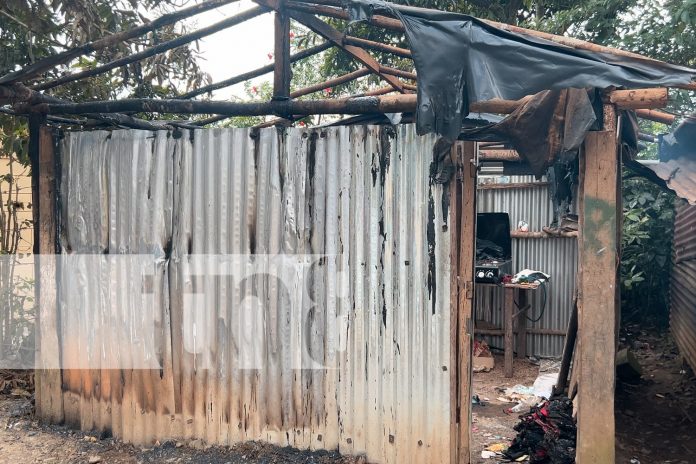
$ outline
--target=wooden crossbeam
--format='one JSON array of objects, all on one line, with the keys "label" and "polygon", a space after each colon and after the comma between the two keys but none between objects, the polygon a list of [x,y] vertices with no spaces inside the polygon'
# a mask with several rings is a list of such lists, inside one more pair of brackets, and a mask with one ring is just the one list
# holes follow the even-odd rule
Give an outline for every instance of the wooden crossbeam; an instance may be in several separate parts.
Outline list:
[{"label": "wooden crossbeam", "polygon": [[326,23],[311,15],[296,12],[292,12],[291,16],[318,34],[333,42],[370,69],[374,73],[378,75],[390,85],[403,94],[406,90],[400,80],[394,76],[386,73],[382,70],[382,66],[363,48],[353,45],[343,43],[342,39],[343,37],[342,33]]},{"label": "wooden crossbeam", "polygon": [[357,70],[329,80],[319,83],[294,91],[290,94],[291,98],[297,98],[306,95],[349,82],[369,74],[371,73],[370,69],[364,67]]},{"label": "wooden crossbeam", "polygon": [[671,114],[654,110],[648,109],[637,109],[636,114],[641,118],[665,124],[670,125],[676,120],[676,116]]},{"label": "wooden crossbeam", "polygon": [[343,39],[343,43],[362,47],[362,48],[385,52],[404,58],[412,58],[412,54],[410,50],[399,47],[352,36],[345,36]]},{"label": "wooden crossbeam", "polygon": [[162,43],[144,50],[84,71],[63,76],[40,84],[33,87],[34,90],[44,90],[56,87],[67,83],[101,74],[116,68],[130,64],[181,46],[215,33],[233,26],[260,15],[268,11],[262,7],[255,7],[207,27]]},{"label": "wooden crossbeam", "polygon": [[[20,108],[23,106],[41,104],[71,104],[71,102],[65,100],[40,93],[30,89],[20,83],[16,83],[8,86],[4,86],[0,85],[0,96],[11,97],[13,103]],[[87,117],[115,125],[138,129],[151,130],[157,130],[170,129],[173,125],[144,120],[127,115],[117,113],[109,114],[97,111],[82,113]]]},{"label": "wooden crossbeam", "polygon": [[291,115],[332,114],[361,114],[388,113],[414,111],[416,104],[416,94],[405,95],[319,100],[298,100],[242,103],[223,101],[208,101],[157,99],[124,99],[113,101],[94,101],[79,103],[43,103],[32,107],[31,111],[49,114],[86,114],[98,112],[112,113],[117,112],[149,112],[195,114],[215,114],[232,116]]},{"label": "wooden crossbeam", "polygon": [[[274,102],[242,103],[222,101],[194,101],[178,99],[126,99],[115,101],[98,101],[68,104],[64,101],[48,100],[43,98],[28,101],[33,104],[44,103],[33,108],[32,111],[45,112],[52,114],[84,114],[90,112],[161,112],[215,114],[225,114],[235,116],[246,116],[276,114],[280,111],[284,114],[363,114],[373,112],[374,108],[358,104],[356,99],[308,100],[297,106],[289,105],[273,105]],[[526,97],[517,101],[495,100],[471,103],[470,108],[471,112],[483,112],[509,114],[526,102],[531,97]],[[389,96],[391,106],[400,108],[397,112],[412,112],[416,110],[417,98],[415,94]],[[380,88],[377,92],[373,91],[365,93],[365,95],[379,95],[387,92]],[[639,115],[643,116],[645,110],[638,110]],[[661,115],[674,116],[664,113],[657,113]],[[324,87],[326,83],[316,84]],[[341,75],[340,80],[347,77]],[[408,84],[404,84],[404,88],[408,88]],[[656,113],[653,109],[650,114]],[[34,93],[40,97],[39,92]]]},{"label": "wooden crossbeam", "polygon": [[668,88],[649,88],[647,89],[615,90],[609,94],[609,102],[616,105],[617,109],[646,109],[663,108],[668,105]]},{"label": "wooden crossbeam", "polygon": [[209,10],[234,2],[239,0],[209,0],[182,10],[166,14],[150,22],[126,31],[112,34],[97,40],[42,59],[17,71],[12,72],[0,77],[0,84],[5,84],[27,80],[59,65],[67,63],[76,58],[143,35],[147,33]]},{"label": "wooden crossbeam", "polygon": [[380,66],[380,71],[383,73],[404,78],[409,79],[414,81],[417,80],[417,76],[415,73],[403,70],[396,68],[384,66]]},{"label": "wooden crossbeam", "polygon": [[[188,99],[223,88],[232,86],[274,71],[275,63],[270,64],[238,75],[222,81],[204,86],[181,95],[179,98],[184,99]],[[328,41],[321,44],[300,51],[290,56],[290,62],[292,63],[319,53],[328,49],[335,45],[332,42]]]}]

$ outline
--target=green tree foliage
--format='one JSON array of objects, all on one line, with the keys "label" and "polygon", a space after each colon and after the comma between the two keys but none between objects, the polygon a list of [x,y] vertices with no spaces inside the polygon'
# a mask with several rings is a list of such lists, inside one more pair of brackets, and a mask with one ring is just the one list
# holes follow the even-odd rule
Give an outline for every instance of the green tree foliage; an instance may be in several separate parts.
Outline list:
[{"label": "green tree foliage", "polygon": [[[39,59],[102,37],[110,33],[126,30],[139,25],[180,6],[178,0],[54,0],[50,1],[28,0],[6,0],[0,3],[0,74],[23,67]],[[198,52],[194,46],[182,46],[166,53],[126,66],[105,74],[53,89],[48,93],[78,101],[97,98],[104,99],[128,96],[141,97],[157,97],[174,96],[179,92],[199,86],[208,77],[202,71],[198,63]],[[158,43],[175,38],[188,31],[185,23],[178,23],[141,37],[109,47],[54,69],[35,80],[39,82],[70,72],[84,70],[129,55]]]},{"label": "green tree foliage", "polygon": [[622,307],[624,318],[628,320],[647,319],[658,325],[665,325],[668,319],[669,307],[669,284],[670,278],[675,196],[642,178],[628,177],[623,184],[623,228],[621,273]]}]

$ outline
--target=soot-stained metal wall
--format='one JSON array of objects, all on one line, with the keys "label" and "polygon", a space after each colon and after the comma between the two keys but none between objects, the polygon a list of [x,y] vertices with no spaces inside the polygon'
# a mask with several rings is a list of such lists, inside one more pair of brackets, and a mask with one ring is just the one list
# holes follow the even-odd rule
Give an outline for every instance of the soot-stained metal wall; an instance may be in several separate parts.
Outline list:
[{"label": "soot-stained metal wall", "polygon": [[674,245],[670,295],[671,302],[670,313],[670,327],[679,350],[692,368],[696,371],[696,207],[688,204],[682,200],[678,200],[675,210]]},{"label": "soot-stained metal wall", "polygon": [[[450,258],[448,187],[432,183],[429,177],[433,137],[417,137],[413,126],[403,125],[396,128],[368,126],[338,127],[319,130],[218,129],[176,133],[136,131],[65,133],[61,146],[60,229],[61,262],[89,255],[109,256],[150,255],[156,259],[145,291],[115,271],[104,272],[101,262],[74,266],[58,278],[65,420],[86,430],[107,430],[127,441],[146,444],[170,438],[193,439],[224,445],[252,439],[309,449],[336,449],[345,454],[366,454],[370,462],[407,463],[448,462],[450,454]],[[221,254],[227,256],[304,255],[320,257],[310,273],[308,292],[314,304],[309,323],[291,311],[290,300],[269,277],[254,275],[249,282],[262,316],[251,321],[241,309],[245,291],[224,278],[197,281],[207,271],[198,267],[196,256]],[[249,335],[264,338],[258,368],[239,369],[240,351]],[[294,369],[293,347],[301,344],[328,369]],[[139,295],[146,292],[151,300],[153,321],[145,321]],[[186,312],[189,294],[197,295],[196,305],[214,310],[203,313]],[[137,359],[145,365],[109,370],[114,363]]]}]

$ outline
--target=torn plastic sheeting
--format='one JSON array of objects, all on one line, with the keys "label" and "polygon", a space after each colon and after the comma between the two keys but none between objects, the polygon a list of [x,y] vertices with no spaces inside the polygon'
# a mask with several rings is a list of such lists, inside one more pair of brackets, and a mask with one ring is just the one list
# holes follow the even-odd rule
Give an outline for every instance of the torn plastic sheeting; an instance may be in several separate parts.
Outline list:
[{"label": "torn plastic sheeting", "polygon": [[542,176],[553,163],[559,154],[576,152],[584,139],[586,134],[594,125],[597,119],[588,92],[582,89],[563,89],[565,90],[542,91],[535,95],[511,114],[498,123],[477,128],[461,129],[460,138],[482,141],[501,141],[511,144],[529,165],[533,174],[538,177]]},{"label": "torn plastic sheeting", "polygon": [[502,30],[468,15],[403,6],[377,0],[353,0],[347,4],[352,21],[368,20],[374,10],[386,11],[399,18],[404,25],[419,79],[418,92],[417,129],[419,134],[435,132],[451,140],[456,139],[470,103],[494,99],[516,100],[543,90],[556,90],[570,88],[602,88],[614,87],[636,88],[660,85],[671,86],[687,84],[696,78],[696,70],[648,59],[634,58],[572,48],[543,39]]}]

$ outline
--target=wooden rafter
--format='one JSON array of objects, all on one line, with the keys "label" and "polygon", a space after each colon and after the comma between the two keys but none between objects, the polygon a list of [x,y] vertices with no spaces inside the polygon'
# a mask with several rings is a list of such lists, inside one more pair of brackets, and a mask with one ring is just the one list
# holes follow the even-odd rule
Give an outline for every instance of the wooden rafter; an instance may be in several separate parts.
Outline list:
[{"label": "wooden rafter", "polygon": [[[292,18],[306,26],[316,33],[335,44],[359,61],[397,90],[402,93],[407,92],[401,81],[392,75],[382,72],[380,64],[364,49],[358,46],[343,43],[343,33],[311,14],[290,10],[289,13]],[[280,8],[277,0],[254,0],[260,5],[277,10]]]},{"label": "wooden rafter", "polygon": [[182,10],[166,14],[150,22],[126,31],[112,34],[100,39],[42,59],[20,70],[6,74],[0,78],[0,84],[7,84],[15,82],[25,81],[59,65],[67,63],[76,58],[143,35],[147,33],[209,10],[234,2],[239,0],[209,0]]},{"label": "wooden rafter", "polygon": [[162,43],[144,50],[84,71],[63,76],[40,84],[33,87],[34,90],[44,90],[56,87],[66,83],[98,75],[119,67],[142,60],[147,58],[181,46],[228,28],[260,15],[268,11],[262,7],[256,7],[233,16],[210,26]]},{"label": "wooden rafter", "polygon": [[[179,98],[184,99],[188,99],[223,88],[232,86],[274,71],[275,63],[271,63],[262,67],[238,75],[222,81],[204,86],[181,95]],[[333,42],[328,41],[321,44],[300,51],[290,56],[290,63],[312,56],[333,47]]]},{"label": "wooden rafter", "polygon": [[412,54],[410,50],[392,45],[385,44],[353,36],[346,36],[342,39],[344,44],[354,45],[362,47],[362,48],[385,52],[404,58],[412,58]]},{"label": "wooden rafter", "polygon": [[368,68],[362,67],[357,70],[332,79],[293,91],[290,95],[291,98],[296,98],[340,85],[370,74],[371,72]]}]

